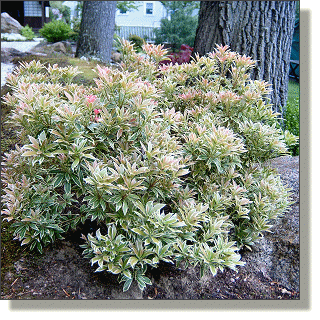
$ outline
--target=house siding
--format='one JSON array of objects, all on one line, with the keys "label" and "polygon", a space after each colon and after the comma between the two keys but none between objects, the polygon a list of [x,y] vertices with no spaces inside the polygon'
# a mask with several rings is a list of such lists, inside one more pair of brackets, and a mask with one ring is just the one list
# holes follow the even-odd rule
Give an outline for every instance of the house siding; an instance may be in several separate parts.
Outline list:
[{"label": "house siding", "polygon": [[[115,18],[117,29],[116,34],[122,38],[128,39],[130,35],[137,35],[152,42],[155,36],[154,32],[154,28],[159,28],[162,18],[166,17],[166,11],[164,7],[160,1],[137,1],[136,4],[139,5],[138,9],[127,12],[125,14],[121,14],[119,9],[116,12],[116,20]],[[149,13],[148,15],[147,10]]]}]

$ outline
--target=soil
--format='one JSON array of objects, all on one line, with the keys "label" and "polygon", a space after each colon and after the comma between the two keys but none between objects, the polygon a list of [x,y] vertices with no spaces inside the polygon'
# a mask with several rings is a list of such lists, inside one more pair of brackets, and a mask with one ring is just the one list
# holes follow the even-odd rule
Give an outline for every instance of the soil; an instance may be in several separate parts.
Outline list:
[{"label": "soil", "polygon": [[255,276],[247,274],[240,269],[238,273],[228,269],[223,273],[218,273],[215,277],[205,276],[200,280],[199,275],[199,270],[195,268],[179,269],[167,263],[161,263],[157,269],[148,270],[147,274],[152,280],[152,285],[147,287],[142,293],[135,283],[127,292],[122,293],[122,286],[118,284],[117,276],[105,273],[94,273],[94,268],[83,258],[76,242],[68,241],[62,243],[57,243],[52,247],[46,249],[42,257],[27,256],[20,259],[14,263],[14,268],[6,273],[2,282],[1,299],[126,299],[299,299],[299,293],[289,291],[270,279],[265,278],[262,273]]}]

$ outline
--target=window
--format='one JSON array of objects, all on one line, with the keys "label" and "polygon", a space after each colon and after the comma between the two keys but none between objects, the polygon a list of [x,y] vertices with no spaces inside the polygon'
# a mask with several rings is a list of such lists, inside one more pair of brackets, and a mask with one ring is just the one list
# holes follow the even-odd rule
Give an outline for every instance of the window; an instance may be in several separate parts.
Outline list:
[{"label": "window", "polygon": [[127,10],[121,9],[119,9],[119,14],[122,15],[127,15]]},{"label": "window", "polygon": [[154,4],[151,2],[146,2],[145,5],[145,14],[148,15],[153,15],[153,13],[154,7],[153,9]]},{"label": "window", "polygon": [[42,11],[41,6],[38,1],[24,1],[24,15],[27,17],[42,17]]}]

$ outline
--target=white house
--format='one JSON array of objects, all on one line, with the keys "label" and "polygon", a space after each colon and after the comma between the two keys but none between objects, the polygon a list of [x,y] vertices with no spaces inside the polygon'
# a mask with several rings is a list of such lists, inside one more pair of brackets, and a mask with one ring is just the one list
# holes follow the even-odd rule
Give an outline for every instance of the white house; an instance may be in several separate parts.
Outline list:
[{"label": "white house", "polygon": [[152,41],[154,37],[154,28],[160,27],[160,23],[161,19],[167,17],[167,12],[165,8],[160,1],[136,1],[135,4],[140,7],[136,10],[126,11],[122,11],[117,8],[115,20],[117,28],[119,29],[115,32],[121,37],[128,38],[130,34],[134,34]]},{"label": "white house", "polygon": [[[160,23],[161,19],[167,17],[167,12],[165,8],[160,1],[135,1],[135,5],[138,6],[137,10],[122,11],[118,9],[116,10],[115,21],[117,27],[116,34],[124,38],[128,39],[129,36],[134,34],[152,41],[154,37],[154,28],[160,27]],[[76,17],[76,6],[79,1],[64,1],[63,4],[69,6],[71,10],[71,18]]]}]

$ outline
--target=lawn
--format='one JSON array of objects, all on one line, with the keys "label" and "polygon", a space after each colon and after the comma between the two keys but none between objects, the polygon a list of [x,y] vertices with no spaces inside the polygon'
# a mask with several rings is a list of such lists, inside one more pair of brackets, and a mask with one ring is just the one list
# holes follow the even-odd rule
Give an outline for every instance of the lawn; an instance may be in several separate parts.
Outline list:
[{"label": "lawn", "polygon": [[288,91],[288,103],[294,103],[297,98],[299,98],[300,94],[300,84],[293,80],[289,80]]}]

